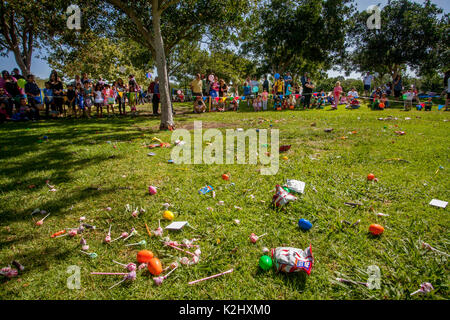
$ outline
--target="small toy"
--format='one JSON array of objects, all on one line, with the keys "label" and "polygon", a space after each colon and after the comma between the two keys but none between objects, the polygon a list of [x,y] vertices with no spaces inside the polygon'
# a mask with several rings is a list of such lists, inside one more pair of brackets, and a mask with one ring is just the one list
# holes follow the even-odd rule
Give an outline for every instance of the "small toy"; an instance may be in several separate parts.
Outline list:
[{"label": "small toy", "polygon": [[174,271],[178,268],[178,264],[176,264],[176,266],[164,276],[160,277],[153,278],[154,281],[157,286],[161,285],[164,280],[167,279],[168,276]]},{"label": "small toy", "polygon": [[108,233],[104,240],[106,243],[110,243],[111,241],[111,226],[110,224]]},{"label": "small toy", "polygon": [[435,289],[434,288],[431,283],[426,282],[421,284],[420,289],[410,294],[412,296],[418,293],[428,293]]},{"label": "small toy", "polygon": [[253,233],[250,236],[250,240],[252,243],[256,243],[260,238],[268,234],[266,233],[265,233],[262,235],[258,236]]},{"label": "small toy", "polygon": [[124,246],[133,246],[138,245],[143,246],[147,244],[148,243],[144,240],[139,241],[141,242],[131,244],[127,244]]},{"label": "small toy", "polygon": [[166,210],[165,212],[164,210],[163,217],[164,218],[171,221],[174,219],[174,214],[170,211]]},{"label": "small toy", "polygon": [[157,191],[156,187],[153,186],[149,186],[148,188],[149,192],[151,195],[155,195],[157,192]]},{"label": "small toy", "polygon": [[82,246],[82,250],[86,251],[89,250],[89,245],[87,245],[87,241],[83,238],[81,238],[80,243]]},{"label": "small toy", "polygon": [[91,253],[86,252],[82,250],[79,250],[83,253],[86,254],[92,259],[97,258],[98,256],[97,254],[93,252]]},{"label": "small toy", "polygon": [[128,237],[128,233],[127,232],[123,232],[119,237],[110,241],[111,242],[113,242],[122,238],[126,238]]},{"label": "small toy", "polygon": [[132,271],[136,271],[136,264],[132,263],[125,264],[117,262],[118,261],[113,260],[113,262],[120,265],[124,267],[129,271],[131,272]]},{"label": "small toy", "polygon": [[126,241],[127,240],[134,235],[137,235],[138,233],[136,229],[134,228],[132,228],[129,235],[124,238],[123,241]]},{"label": "small toy", "polygon": [[38,227],[39,226],[43,225],[44,221],[50,214],[49,212],[45,217],[35,223]]},{"label": "small toy", "polygon": [[163,230],[160,225],[160,220],[158,220],[159,226],[156,230],[153,231],[155,232],[153,232],[155,236],[157,236],[161,237],[163,234]]},{"label": "small toy", "polygon": [[148,266],[147,267],[150,273],[153,275],[157,276],[162,273],[162,268],[161,263],[159,259],[155,257],[154,257],[148,262]]},{"label": "small toy", "polygon": [[285,191],[280,185],[276,185],[276,193],[273,197],[272,199],[272,203],[277,207],[280,207],[285,205],[292,201],[298,200],[297,199],[297,198],[291,194]]},{"label": "small toy", "polygon": [[259,261],[259,265],[261,268],[262,269],[266,271],[270,269],[272,266],[272,260],[269,256],[265,255],[262,255]]},{"label": "small toy", "polygon": [[280,271],[288,273],[305,271],[309,276],[313,265],[312,247],[310,246],[304,250],[299,249],[290,247],[279,247],[271,250],[273,260],[278,271]]},{"label": "small toy", "polygon": [[208,185],[203,188],[199,190],[199,193],[205,195],[203,194],[209,193],[209,192],[214,190],[214,188],[212,186]]},{"label": "small toy", "polygon": [[311,222],[303,218],[298,221],[298,226],[303,230],[308,230],[312,228],[312,224]]},{"label": "small toy", "polygon": [[142,250],[138,252],[137,257],[137,261],[140,263],[148,263],[154,256],[152,252],[148,250]]},{"label": "small toy", "polygon": [[369,232],[373,235],[379,235],[383,233],[384,232],[384,228],[380,225],[376,224],[371,224],[369,227]]},{"label": "small toy", "polygon": [[195,284],[199,282],[200,282],[214,278],[230,273],[232,273],[234,269],[233,268],[231,269],[221,273],[204,278],[198,280],[192,281],[187,284],[191,285]]}]

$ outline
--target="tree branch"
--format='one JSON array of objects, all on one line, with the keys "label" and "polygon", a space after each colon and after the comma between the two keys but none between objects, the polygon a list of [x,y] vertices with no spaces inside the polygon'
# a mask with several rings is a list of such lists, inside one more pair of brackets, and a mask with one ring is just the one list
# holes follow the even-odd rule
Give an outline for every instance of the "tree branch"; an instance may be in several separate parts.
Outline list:
[{"label": "tree branch", "polygon": [[137,28],[140,33],[145,36],[146,41],[152,50],[154,50],[154,39],[152,35],[149,30],[145,27],[140,19],[139,19],[134,10],[120,0],[105,0],[117,8],[121,10],[133,21]]},{"label": "tree branch", "polygon": [[160,0],[159,3],[159,8],[158,8],[160,12],[162,12],[166,10],[169,7],[174,4],[175,4],[180,1],[178,0]]}]

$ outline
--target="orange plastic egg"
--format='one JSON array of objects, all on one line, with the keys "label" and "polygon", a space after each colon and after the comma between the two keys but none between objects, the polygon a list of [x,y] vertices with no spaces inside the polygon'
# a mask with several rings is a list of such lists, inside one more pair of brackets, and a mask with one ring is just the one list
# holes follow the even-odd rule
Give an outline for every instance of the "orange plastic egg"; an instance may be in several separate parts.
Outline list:
[{"label": "orange plastic egg", "polygon": [[148,269],[151,274],[155,276],[156,276],[162,273],[162,266],[160,260],[157,258],[155,257],[151,259],[150,260],[148,263]]},{"label": "orange plastic egg", "polygon": [[375,175],[371,173],[369,175],[368,173],[367,180],[371,181],[375,179]]},{"label": "orange plastic egg", "polygon": [[384,232],[384,228],[380,225],[376,224],[373,224],[369,226],[369,232],[373,235],[379,235],[383,233]]},{"label": "orange plastic egg", "polygon": [[137,261],[140,263],[146,263],[150,262],[150,261],[154,256],[152,252],[148,250],[142,250],[138,252],[137,257]]},{"label": "orange plastic egg", "polygon": [[226,174],[222,174],[222,179],[224,180],[228,180],[231,178]]}]

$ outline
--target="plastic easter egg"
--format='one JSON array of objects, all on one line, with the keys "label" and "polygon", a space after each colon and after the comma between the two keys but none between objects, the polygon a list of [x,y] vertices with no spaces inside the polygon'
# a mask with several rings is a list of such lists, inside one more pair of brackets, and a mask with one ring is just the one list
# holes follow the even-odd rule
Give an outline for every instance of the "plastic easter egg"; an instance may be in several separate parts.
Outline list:
[{"label": "plastic easter egg", "polygon": [[383,233],[385,228],[380,225],[376,224],[373,224],[369,226],[369,232],[373,235],[379,235]]},{"label": "plastic easter egg", "polygon": [[288,157],[287,156],[283,156],[282,159],[284,160],[288,160]]},{"label": "plastic easter egg", "polygon": [[137,257],[137,261],[140,263],[146,263],[150,262],[151,259],[155,257],[154,256],[152,252],[148,250],[142,250],[138,252]]},{"label": "plastic easter egg", "polygon": [[298,222],[298,226],[303,230],[308,230],[312,228],[312,223],[309,221],[305,219],[300,219]]},{"label": "plastic easter egg", "polygon": [[259,261],[259,265],[261,268],[262,269],[266,271],[270,269],[272,266],[272,260],[269,256],[265,255],[262,255]]},{"label": "plastic easter egg", "polygon": [[154,195],[158,192],[157,191],[156,187],[152,186],[149,186],[148,191],[149,189],[149,193],[152,195]]},{"label": "plastic easter egg", "polygon": [[173,220],[174,218],[174,214],[170,211],[166,210],[165,212],[164,210],[163,217],[163,218],[169,220]]},{"label": "plastic easter egg", "polygon": [[152,275],[156,276],[162,273],[162,266],[160,260],[157,258],[155,257],[151,259],[150,260],[148,263],[148,267],[147,267],[149,271]]},{"label": "plastic easter egg", "polygon": [[368,173],[367,180],[371,181],[375,179],[375,175],[371,173],[369,175]]},{"label": "plastic easter egg", "polygon": [[227,181],[231,178],[226,174],[222,174],[222,178],[223,180],[227,180]]}]

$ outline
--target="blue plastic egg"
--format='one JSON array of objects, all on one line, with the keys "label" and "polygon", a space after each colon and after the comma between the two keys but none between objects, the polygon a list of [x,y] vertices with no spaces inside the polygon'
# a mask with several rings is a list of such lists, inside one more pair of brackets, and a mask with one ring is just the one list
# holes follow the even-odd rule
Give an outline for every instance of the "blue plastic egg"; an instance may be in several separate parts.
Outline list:
[{"label": "blue plastic egg", "polygon": [[298,226],[303,230],[308,230],[312,228],[312,223],[309,221],[305,219],[300,219],[298,223]]}]

